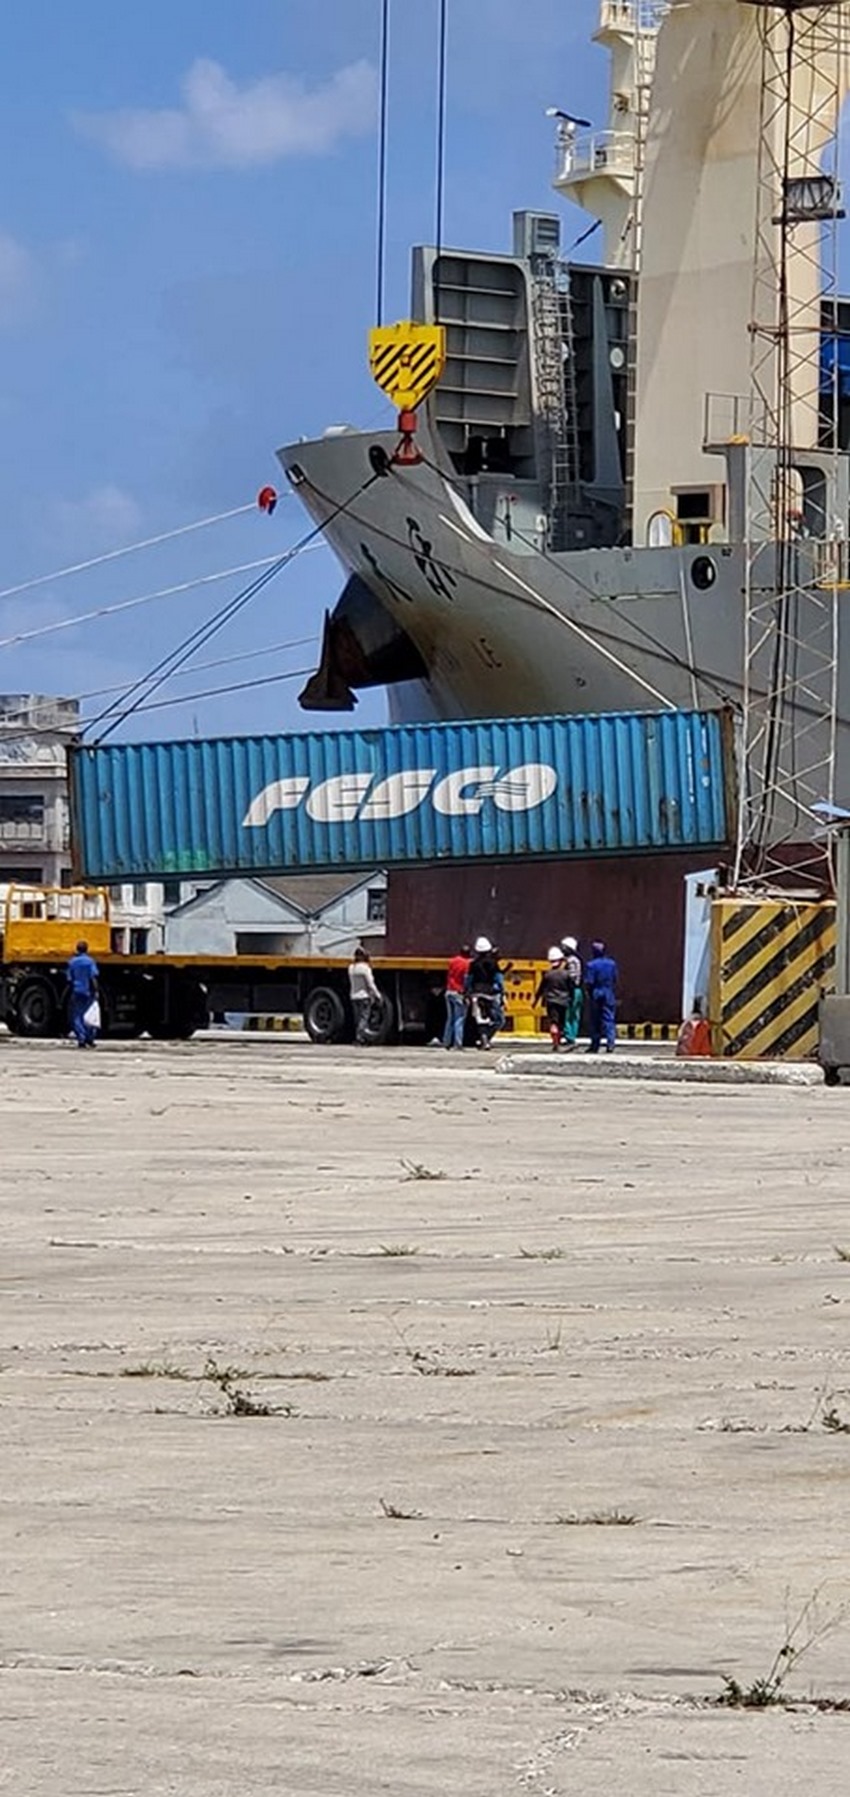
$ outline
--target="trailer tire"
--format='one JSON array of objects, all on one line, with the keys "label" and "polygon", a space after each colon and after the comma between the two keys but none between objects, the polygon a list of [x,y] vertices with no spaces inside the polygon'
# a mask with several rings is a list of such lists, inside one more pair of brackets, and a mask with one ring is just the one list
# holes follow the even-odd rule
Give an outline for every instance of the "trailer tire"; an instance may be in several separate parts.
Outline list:
[{"label": "trailer tire", "polygon": [[382,993],[380,1000],[373,1002],[363,1032],[363,1040],[367,1046],[383,1046],[388,1041],[393,1030],[395,1018],[393,1002],[386,993]]},{"label": "trailer tire", "polygon": [[320,986],[314,988],[307,997],[303,1009],[304,1027],[312,1042],[319,1044],[331,1044],[341,1041],[346,1031],[346,1011],[341,995],[331,987]]},{"label": "trailer tire", "polygon": [[30,978],[25,981],[17,991],[15,999],[15,1033],[28,1038],[51,1038],[58,1033],[59,1012],[55,994],[49,982],[41,978]]},{"label": "trailer tire", "polygon": [[152,1041],[189,1041],[199,1028],[205,1027],[202,1021],[180,1010],[166,1021],[158,1020],[147,1025],[147,1033]]},{"label": "trailer tire", "polygon": [[142,1029],[155,1041],[183,1041],[191,1039],[195,1032],[208,1026],[209,1016],[205,989],[198,981],[184,980],[171,988],[170,1002],[161,991],[152,986],[142,1003],[140,1017]]}]

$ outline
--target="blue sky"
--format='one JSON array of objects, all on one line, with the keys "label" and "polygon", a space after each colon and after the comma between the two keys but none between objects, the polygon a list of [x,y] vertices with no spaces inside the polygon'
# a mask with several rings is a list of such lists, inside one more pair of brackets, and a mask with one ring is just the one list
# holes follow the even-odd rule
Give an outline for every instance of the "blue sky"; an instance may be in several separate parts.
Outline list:
[{"label": "blue sky", "polygon": [[[0,81],[0,418],[5,448],[0,507],[0,590],[246,503],[267,480],[279,485],[274,448],[340,420],[372,426],[386,417],[365,365],[365,334],[374,320],[375,100],[379,0],[148,0],[144,7],[97,0],[6,0]],[[605,56],[589,46],[598,0],[451,0],[446,239],[467,247],[508,248],[513,207],[557,205],[548,184],[553,157],[549,103],[604,117]],[[306,530],[305,517],[288,497],[270,521],[254,512],[82,573],[0,598],[0,690],[86,693],[134,679],[238,589],[241,576],[16,644],[7,639],[278,552]],[[388,236],[389,313],[406,314],[409,245],[432,238],[437,0],[394,0]],[[294,562],[197,660],[252,653],[253,657],[173,683],[163,697],[312,665],[323,613],[342,586],[338,565],[324,548]],[[139,716],[131,733],[143,736],[296,728],[310,721],[296,706],[298,680]],[[377,694],[360,701],[356,722],[380,721],[384,704]],[[302,647],[258,653],[305,637]]]}]

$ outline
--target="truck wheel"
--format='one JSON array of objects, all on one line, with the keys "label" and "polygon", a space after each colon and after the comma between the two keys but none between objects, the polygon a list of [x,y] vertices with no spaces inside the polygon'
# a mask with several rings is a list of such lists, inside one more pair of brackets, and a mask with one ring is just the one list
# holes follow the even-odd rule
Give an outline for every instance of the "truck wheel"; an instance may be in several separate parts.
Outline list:
[{"label": "truck wheel", "polygon": [[209,1025],[209,1011],[206,988],[198,981],[185,981],[181,987],[177,1001],[174,1034],[181,1040],[189,1040],[197,1030],[206,1029]]},{"label": "truck wheel", "polygon": [[209,1017],[205,990],[199,982],[185,981],[171,991],[171,1002],[165,1016],[160,1015],[162,998],[155,992],[149,993],[147,1004],[142,1012],[143,1026],[153,1041],[189,1040],[197,1030],[208,1027]]},{"label": "truck wheel", "polygon": [[303,1016],[305,1030],[312,1041],[319,1044],[330,1044],[342,1040],[346,1026],[346,1012],[341,996],[331,987],[316,987],[309,994],[304,1005]]},{"label": "truck wheel", "polygon": [[364,1042],[370,1046],[382,1046],[388,1041],[394,1027],[394,1009],[392,1000],[385,992],[379,1001],[373,1002],[363,1034]]},{"label": "truck wheel", "polygon": [[837,1087],[840,1083],[840,1068],[833,1066],[824,1066],[824,1084],[829,1087]]},{"label": "truck wheel", "polygon": [[186,1041],[191,1039],[197,1029],[205,1027],[204,1023],[196,1017],[186,1013],[181,1009],[166,1022],[158,1021],[147,1026],[151,1040],[164,1041]]},{"label": "truck wheel", "polygon": [[16,1033],[28,1038],[48,1038],[57,1035],[58,1017],[58,1007],[53,989],[47,981],[39,978],[33,978],[26,981],[18,990],[15,1003],[16,1023]]}]

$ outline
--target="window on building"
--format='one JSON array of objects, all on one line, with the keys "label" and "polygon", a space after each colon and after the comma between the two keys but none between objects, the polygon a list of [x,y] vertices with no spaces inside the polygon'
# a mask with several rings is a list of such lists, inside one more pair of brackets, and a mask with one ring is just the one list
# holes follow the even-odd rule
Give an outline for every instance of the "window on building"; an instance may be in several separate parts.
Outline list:
[{"label": "window on building", "polygon": [[73,876],[73,871],[71,867],[65,866],[60,871],[60,884],[62,888],[67,890],[72,887],[74,883]]},{"label": "window on building", "polygon": [[387,896],[384,888],[367,889],[367,923],[386,923]]},{"label": "window on building", "polygon": [[147,882],[133,882],[131,889],[131,902],[135,907],[146,908],[147,904]]},{"label": "window on building", "polygon": [[179,905],[181,901],[181,881],[177,879],[168,879],[163,882],[163,904],[166,908]]},{"label": "window on building", "polygon": [[25,824],[33,826],[43,826],[45,806],[44,795],[40,793],[17,794],[9,793],[0,793],[0,824]]},{"label": "window on building", "polygon": [[3,870],[3,878],[11,883],[26,885],[43,885],[43,866],[25,865],[16,867],[10,867]]},{"label": "window on building", "polygon": [[146,955],[148,948],[148,931],[144,929],[131,929],[129,933],[129,954],[134,955]]},{"label": "window on building", "polygon": [[292,950],[292,938],[284,933],[251,931],[243,932],[237,931],[235,935],[235,951],[237,956],[268,956],[272,958],[278,958],[288,955]]}]

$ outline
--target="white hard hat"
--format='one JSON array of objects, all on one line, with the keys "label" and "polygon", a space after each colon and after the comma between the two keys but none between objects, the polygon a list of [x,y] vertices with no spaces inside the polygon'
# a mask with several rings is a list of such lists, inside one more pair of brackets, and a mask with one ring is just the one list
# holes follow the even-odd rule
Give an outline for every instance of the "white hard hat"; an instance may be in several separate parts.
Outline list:
[{"label": "white hard hat", "polygon": [[577,939],[572,936],[565,936],[562,940],[562,948],[566,951],[571,952],[575,952],[577,948]]},{"label": "white hard hat", "polygon": [[550,963],[556,963],[564,959],[562,949],[558,946],[552,946],[548,952],[548,959]]},{"label": "white hard hat", "polygon": [[475,940],[474,947],[474,952],[478,954],[488,953],[492,952],[492,945],[489,939],[485,936],[480,936]]}]

